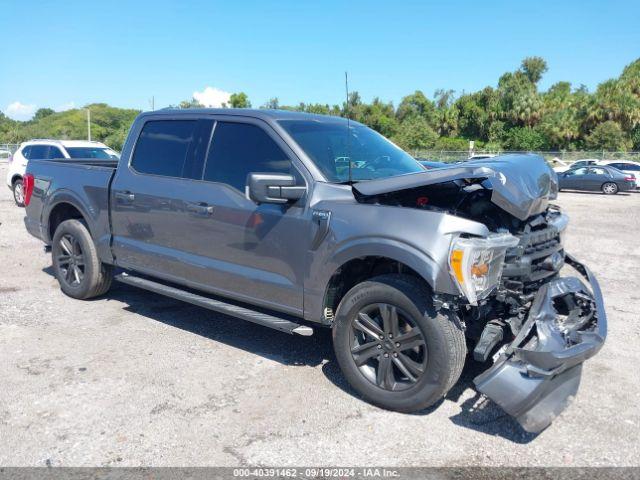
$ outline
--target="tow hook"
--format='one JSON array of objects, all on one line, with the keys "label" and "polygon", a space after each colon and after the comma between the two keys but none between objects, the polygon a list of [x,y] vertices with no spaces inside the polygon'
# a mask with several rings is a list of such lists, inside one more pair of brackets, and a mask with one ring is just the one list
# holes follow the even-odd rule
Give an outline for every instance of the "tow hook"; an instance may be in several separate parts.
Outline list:
[{"label": "tow hook", "polygon": [[504,335],[503,330],[503,325],[496,322],[489,322],[482,331],[481,336],[473,351],[473,357],[475,361],[482,362],[486,362],[490,354],[498,343],[502,341]]}]

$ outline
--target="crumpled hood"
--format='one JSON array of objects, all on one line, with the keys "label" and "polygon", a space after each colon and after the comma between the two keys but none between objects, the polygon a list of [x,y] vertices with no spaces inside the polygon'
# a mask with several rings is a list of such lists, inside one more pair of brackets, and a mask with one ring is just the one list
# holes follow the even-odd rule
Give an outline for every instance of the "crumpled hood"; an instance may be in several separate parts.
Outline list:
[{"label": "crumpled hood", "polygon": [[365,196],[377,195],[456,180],[484,178],[482,185],[492,191],[491,201],[504,210],[521,220],[525,220],[531,216],[546,211],[549,200],[557,198],[558,184],[557,175],[541,156],[532,154],[509,154],[486,159],[469,161],[464,163],[417,173],[355,183],[352,188],[358,193]]}]

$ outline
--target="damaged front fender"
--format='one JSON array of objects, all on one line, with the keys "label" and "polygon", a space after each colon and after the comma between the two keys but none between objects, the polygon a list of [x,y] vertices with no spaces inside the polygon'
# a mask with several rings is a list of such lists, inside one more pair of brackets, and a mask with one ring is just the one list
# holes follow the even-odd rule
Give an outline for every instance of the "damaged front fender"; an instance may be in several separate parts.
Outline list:
[{"label": "damaged front fender", "polygon": [[607,322],[601,290],[597,280],[586,266],[567,254],[565,260],[588,280],[591,290],[577,277],[558,278],[542,286],[534,299],[526,321],[512,342],[499,352],[498,358],[493,366],[474,379],[477,389],[499,405],[508,413],[516,418],[526,431],[533,432],[543,431],[570,402],[578,390],[583,362],[597,353],[604,343],[607,333]]}]

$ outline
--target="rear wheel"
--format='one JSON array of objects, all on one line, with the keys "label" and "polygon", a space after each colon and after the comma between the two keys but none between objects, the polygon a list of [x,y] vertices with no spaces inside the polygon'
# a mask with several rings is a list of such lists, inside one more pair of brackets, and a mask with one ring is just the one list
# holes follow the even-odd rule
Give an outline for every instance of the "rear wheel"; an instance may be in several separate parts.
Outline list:
[{"label": "rear wheel", "polygon": [[56,229],[52,243],[52,262],[55,275],[63,292],[72,298],[81,299],[87,299],[104,294],[110,287],[112,279],[112,266],[103,264],[99,259],[93,240],[86,226],[82,221],[75,219],[63,221]]},{"label": "rear wheel", "polygon": [[22,179],[16,179],[13,184],[13,195],[16,205],[23,207],[25,206],[24,201],[24,188]]},{"label": "rear wheel", "polygon": [[336,357],[344,375],[354,389],[370,402],[384,408],[404,412],[414,412],[432,405],[445,395],[458,379],[462,370],[466,354],[465,337],[457,319],[435,311],[429,290],[416,278],[400,275],[383,275],[357,285],[346,294],[337,310],[333,331],[333,340]]},{"label": "rear wheel", "polygon": [[601,189],[604,194],[608,194],[609,195],[618,193],[618,187],[616,183],[612,182],[607,182],[602,185]]}]

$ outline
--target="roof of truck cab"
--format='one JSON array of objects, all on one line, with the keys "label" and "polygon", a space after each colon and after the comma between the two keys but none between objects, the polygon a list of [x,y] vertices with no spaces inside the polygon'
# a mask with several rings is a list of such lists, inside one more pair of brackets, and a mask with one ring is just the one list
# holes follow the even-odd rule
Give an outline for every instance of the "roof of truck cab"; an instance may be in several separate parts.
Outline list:
[{"label": "roof of truck cab", "polygon": [[[140,116],[150,116],[165,115],[169,116],[184,115],[214,115],[241,116],[261,119],[267,121],[290,120],[311,120],[327,122],[347,122],[346,118],[342,117],[294,111],[273,109],[254,109],[232,108],[205,108],[183,109],[167,109],[143,112]],[[351,120],[351,122],[358,124],[358,122]]]}]

